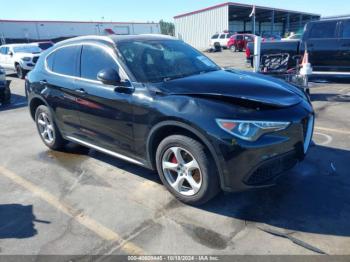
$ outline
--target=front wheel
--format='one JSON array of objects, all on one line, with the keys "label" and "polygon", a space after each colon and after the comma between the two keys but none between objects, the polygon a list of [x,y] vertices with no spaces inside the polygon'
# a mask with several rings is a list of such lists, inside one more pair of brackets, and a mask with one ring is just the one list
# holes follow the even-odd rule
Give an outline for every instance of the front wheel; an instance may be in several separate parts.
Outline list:
[{"label": "front wheel", "polygon": [[230,49],[232,52],[236,52],[237,50],[236,46],[234,45],[233,44],[230,48]]},{"label": "front wheel", "polygon": [[192,138],[180,135],[173,135],[166,138],[159,144],[156,155],[157,170],[163,183],[167,188],[176,198],[185,203],[193,205],[201,205],[213,198],[220,191],[217,168],[213,162],[210,155],[202,144]]},{"label": "front wheel", "polygon": [[53,150],[58,150],[63,149],[67,141],[63,139],[54,121],[51,113],[47,106],[41,105],[36,109],[35,118],[37,129],[42,140],[46,146]]},{"label": "front wheel", "polygon": [[26,75],[27,71],[20,66],[20,64],[16,64],[15,68],[16,70],[17,77],[21,79],[24,79]]}]

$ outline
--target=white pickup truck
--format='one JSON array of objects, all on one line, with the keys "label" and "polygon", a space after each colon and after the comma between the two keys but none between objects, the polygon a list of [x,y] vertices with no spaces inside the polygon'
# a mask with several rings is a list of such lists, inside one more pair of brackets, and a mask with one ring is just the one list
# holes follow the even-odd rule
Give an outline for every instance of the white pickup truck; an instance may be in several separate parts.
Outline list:
[{"label": "white pickup truck", "polygon": [[17,76],[22,79],[24,78],[27,72],[33,69],[39,57],[42,50],[37,44],[9,44],[0,46],[0,66],[4,68],[8,72],[16,72]]}]

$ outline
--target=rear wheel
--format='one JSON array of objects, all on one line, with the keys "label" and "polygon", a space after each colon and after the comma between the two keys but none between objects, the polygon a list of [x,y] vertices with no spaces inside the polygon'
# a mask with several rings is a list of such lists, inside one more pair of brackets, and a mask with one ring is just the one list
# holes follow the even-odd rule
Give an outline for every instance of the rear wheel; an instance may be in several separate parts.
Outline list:
[{"label": "rear wheel", "polygon": [[26,75],[27,71],[23,69],[20,65],[21,64],[16,64],[15,68],[16,70],[17,77],[21,79],[24,79]]},{"label": "rear wheel", "polygon": [[233,44],[230,48],[230,49],[232,52],[236,52],[237,50],[236,46],[234,45]]},{"label": "rear wheel", "polygon": [[173,135],[166,138],[159,144],[156,155],[157,170],[163,183],[172,194],[181,201],[188,204],[199,205],[208,201],[216,195],[219,191],[219,181],[216,167],[202,144],[192,138],[180,135]]},{"label": "rear wheel", "polygon": [[36,125],[40,136],[45,145],[51,149],[56,150],[63,149],[67,141],[63,139],[52,117],[52,115],[50,111],[47,106],[41,105],[36,109],[35,118]]}]

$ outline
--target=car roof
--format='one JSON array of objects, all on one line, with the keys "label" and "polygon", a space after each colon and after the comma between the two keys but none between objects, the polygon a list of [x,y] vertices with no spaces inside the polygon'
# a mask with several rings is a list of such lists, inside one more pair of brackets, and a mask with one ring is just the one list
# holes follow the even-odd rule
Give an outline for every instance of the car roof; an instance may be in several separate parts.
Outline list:
[{"label": "car roof", "polygon": [[130,41],[141,41],[162,40],[178,40],[175,38],[170,36],[158,34],[143,34],[141,35],[113,35],[103,36],[93,35],[76,37],[72,38],[62,41],[58,42],[55,46],[62,46],[68,44],[73,44],[78,43],[84,41],[92,41],[103,42],[116,45],[121,42]]}]

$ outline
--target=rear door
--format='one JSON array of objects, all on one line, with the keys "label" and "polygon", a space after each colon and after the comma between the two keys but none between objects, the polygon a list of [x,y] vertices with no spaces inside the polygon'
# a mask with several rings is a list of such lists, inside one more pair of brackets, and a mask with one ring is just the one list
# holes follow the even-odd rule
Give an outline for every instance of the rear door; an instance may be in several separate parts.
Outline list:
[{"label": "rear door", "polygon": [[73,46],[68,46],[57,49],[46,58],[46,72],[40,81],[41,89],[45,91],[46,100],[53,110],[55,115],[56,122],[64,136],[76,136],[80,131],[80,126],[78,114],[77,97],[76,79],[79,75],[78,66],[78,61],[81,49],[81,45],[71,45]]},{"label": "rear door", "polygon": [[339,63],[340,71],[350,72],[350,20],[344,20],[338,23],[340,23],[340,32],[339,43],[340,47],[339,54]]},{"label": "rear door", "polygon": [[311,24],[311,26],[306,43],[309,54],[309,60],[313,67],[314,71],[337,71],[338,63],[338,54],[339,50],[338,39],[338,30],[337,21],[326,21],[322,22],[318,22]]}]

